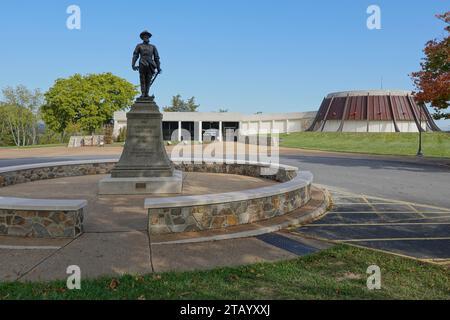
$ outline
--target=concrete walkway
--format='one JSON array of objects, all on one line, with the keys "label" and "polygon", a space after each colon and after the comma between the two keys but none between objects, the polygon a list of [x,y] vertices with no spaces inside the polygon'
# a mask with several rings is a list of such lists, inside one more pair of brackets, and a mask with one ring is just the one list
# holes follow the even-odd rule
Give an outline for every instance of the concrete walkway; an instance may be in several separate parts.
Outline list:
[{"label": "concrete walkway", "polygon": [[[66,270],[68,266],[75,265],[80,266],[83,278],[95,278],[103,276],[116,276],[124,274],[146,274],[154,272],[198,270],[227,266],[233,266],[290,259],[329,247],[329,243],[318,240],[305,239],[280,230],[300,222],[309,222],[316,217],[325,214],[329,203],[326,194],[318,189],[314,189],[313,198],[308,205],[290,214],[255,224],[238,226],[222,230],[149,237],[146,229],[146,224],[133,226],[129,225],[127,229],[120,230],[97,228],[93,224],[89,231],[74,240],[53,240],[0,237],[0,281],[36,281],[63,280],[67,278]],[[108,219],[117,219],[115,214]]]}]

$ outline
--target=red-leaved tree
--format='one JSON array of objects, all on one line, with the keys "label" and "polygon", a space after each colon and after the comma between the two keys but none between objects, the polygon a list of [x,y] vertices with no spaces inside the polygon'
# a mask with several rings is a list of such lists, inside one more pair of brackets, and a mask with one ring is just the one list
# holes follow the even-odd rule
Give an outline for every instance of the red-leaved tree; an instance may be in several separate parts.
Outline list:
[{"label": "red-leaved tree", "polygon": [[439,40],[435,39],[428,42],[424,50],[425,57],[421,63],[421,71],[415,72],[411,74],[413,80],[416,88],[415,97],[419,103],[431,103],[436,112],[433,116],[436,119],[450,119],[450,114],[447,110],[450,100],[450,16],[450,12],[435,16],[447,24],[445,28],[447,34],[443,39]]}]

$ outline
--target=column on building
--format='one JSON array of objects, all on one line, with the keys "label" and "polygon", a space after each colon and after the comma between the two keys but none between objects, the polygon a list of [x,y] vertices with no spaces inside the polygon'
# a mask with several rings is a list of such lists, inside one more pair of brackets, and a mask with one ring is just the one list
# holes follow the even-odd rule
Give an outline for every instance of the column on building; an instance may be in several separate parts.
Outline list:
[{"label": "column on building", "polygon": [[194,140],[197,141],[201,142],[203,141],[202,130],[202,121],[198,121],[194,123]]},{"label": "column on building", "polygon": [[223,125],[222,121],[219,121],[219,134],[218,139],[219,141],[223,141],[223,133],[222,128],[223,130]]},{"label": "column on building", "polygon": [[178,141],[181,142],[182,140],[182,121],[178,121]]},{"label": "column on building", "polygon": [[289,119],[286,119],[286,133],[289,134],[290,133],[289,130]]}]

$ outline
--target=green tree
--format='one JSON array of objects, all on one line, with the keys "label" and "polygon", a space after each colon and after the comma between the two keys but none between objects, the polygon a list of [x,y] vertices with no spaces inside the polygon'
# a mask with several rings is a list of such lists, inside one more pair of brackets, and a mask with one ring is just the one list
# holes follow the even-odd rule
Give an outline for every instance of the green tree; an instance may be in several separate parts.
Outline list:
[{"label": "green tree", "polygon": [[195,97],[192,97],[186,101],[182,99],[181,95],[178,94],[172,98],[171,106],[164,107],[163,110],[165,112],[196,112],[200,105],[196,104],[195,99]]},{"label": "green tree", "polygon": [[34,115],[29,109],[19,106],[15,105],[3,104],[0,108],[0,116],[2,124],[3,130],[8,133],[9,138],[13,141],[16,146],[26,146],[34,143],[33,139],[34,123]]},{"label": "green tree", "polygon": [[43,96],[39,89],[36,89],[32,91],[22,85],[14,87],[7,87],[2,89],[3,100],[1,103],[0,129],[3,133],[3,135],[8,134],[10,139],[18,146],[25,146],[37,143],[38,135],[39,109],[43,102]]},{"label": "green tree", "polygon": [[64,136],[68,127],[74,124],[79,125],[81,129],[92,134],[96,129],[100,128],[112,118],[114,112],[128,108],[133,102],[133,100],[137,93],[136,87],[127,81],[110,73],[102,74],[91,74],[84,76],[76,74],[69,78],[56,80],[54,85],[48,91],[45,95],[46,102],[41,109],[43,119],[50,128]]},{"label": "green tree", "polygon": [[14,145],[14,142],[10,131],[5,120],[6,118],[6,109],[4,104],[0,103],[0,146],[7,146]]}]

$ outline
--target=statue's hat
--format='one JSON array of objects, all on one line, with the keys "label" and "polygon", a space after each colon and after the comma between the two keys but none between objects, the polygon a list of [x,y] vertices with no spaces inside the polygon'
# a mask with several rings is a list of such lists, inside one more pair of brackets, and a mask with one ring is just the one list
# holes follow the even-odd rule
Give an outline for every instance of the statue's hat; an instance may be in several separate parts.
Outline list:
[{"label": "statue's hat", "polygon": [[147,36],[152,37],[152,34],[148,31],[147,30],[143,31],[140,35],[140,38],[143,39],[144,35],[149,35]]}]

